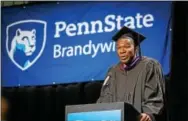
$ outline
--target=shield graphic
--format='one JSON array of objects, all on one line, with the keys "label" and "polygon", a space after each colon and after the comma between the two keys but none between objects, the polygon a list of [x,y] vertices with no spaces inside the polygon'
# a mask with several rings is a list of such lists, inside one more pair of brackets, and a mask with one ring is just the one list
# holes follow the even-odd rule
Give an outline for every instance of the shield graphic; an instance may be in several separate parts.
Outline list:
[{"label": "shield graphic", "polygon": [[23,21],[18,21],[11,24],[7,26],[6,31],[6,50],[11,60],[17,67],[23,71],[27,70],[30,67],[39,59],[42,54],[46,44],[46,38],[47,24],[45,21],[39,20],[21,20]]}]

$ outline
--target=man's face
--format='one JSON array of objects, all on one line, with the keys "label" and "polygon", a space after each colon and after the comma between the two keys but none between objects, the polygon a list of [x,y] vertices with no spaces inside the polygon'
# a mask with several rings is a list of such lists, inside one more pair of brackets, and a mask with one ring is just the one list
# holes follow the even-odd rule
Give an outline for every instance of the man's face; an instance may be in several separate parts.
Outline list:
[{"label": "man's face", "polygon": [[118,56],[119,56],[121,62],[125,64],[127,64],[134,58],[135,54],[135,49],[133,41],[129,39],[127,39],[121,38],[123,39],[119,39],[116,44]]}]

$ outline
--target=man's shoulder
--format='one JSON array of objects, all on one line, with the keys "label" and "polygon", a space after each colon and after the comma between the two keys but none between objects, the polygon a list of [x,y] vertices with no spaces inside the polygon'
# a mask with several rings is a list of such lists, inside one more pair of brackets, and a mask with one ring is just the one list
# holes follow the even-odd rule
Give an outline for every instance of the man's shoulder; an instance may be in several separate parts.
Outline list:
[{"label": "man's shoulder", "polygon": [[153,58],[145,56],[142,57],[142,62],[146,63],[147,64],[155,64],[160,65],[159,61]]},{"label": "man's shoulder", "polygon": [[108,71],[117,71],[115,70],[120,69],[121,65],[121,62],[117,62],[119,63],[113,64],[108,68]]},{"label": "man's shoulder", "polygon": [[115,65],[111,65],[108,69],[109,71],[113,70],[118,67],[118,64],[113,64]]},{"label": "man's shoulder", "polygon": [[153,58],[145,56],[142,57],[142,62],[145,64],[148,69],[155,68],[160,68],[158,69],[162,68],[162,67],[159,61]]}]

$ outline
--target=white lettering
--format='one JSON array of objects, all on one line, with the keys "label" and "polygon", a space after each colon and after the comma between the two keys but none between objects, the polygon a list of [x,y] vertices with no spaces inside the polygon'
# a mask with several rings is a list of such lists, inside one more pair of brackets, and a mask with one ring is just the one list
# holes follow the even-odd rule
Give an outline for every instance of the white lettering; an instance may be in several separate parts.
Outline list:
[{"label": "white lettering", "polygon": [[106,52],[110,52],[112,48],[112,43],[109,43],[109,46],[108,43],[105,42],[105,43],[101,45],[101,51],[102,53]]},{"label": "white lettering", "polygon": [[92,42],[93,41],[89,40],[89,44],[87,44],[83,47],[83,51],[84,55],[88,55],[91,54],[91,50]]},{"label": "white lettering", "polygon": [[114,20],[115,19],[115,15],[109,15],[105,17],[105,23],[110,26],[112,27],[110,28],[106,27],[104,28],[105,32],[110,32],[114,30],[115,29],[115,25],[114,22],[109,20],[110,19]]},{"label": "white lettering", "polygon": [[68,36],[74,37],[72,36],[80,35],[93,34],[107,32],[111,32],[117,29],[117,30],[121,29],[122,26],[126,26],[133,29],[146,27],[148,28],[153,26],[154,20],[154,16],[151,14],[146,14],[136,13],[136,15],[134,16],[125,16],[110,14],[106,16],[105,16],[104,20],[93,20],[89,22],[86,21],[82,22],[66,24],[67,23],[63,21],[57,22],[55,24],[55,33],[54,38],[58,38],[61,36],[61,32],[66,32],[64,33]]},{"label": "white lettering", "polygon": [[108,43],[109,42],[99,43],[95,43],[97,44],[92,43],[92,40],[89,40],[87,44],[83,45],[77,45],[73,46],[63,47],[61,45],[57,45],[59,44],[54,45],[54,49],[53,56],[55,58],[65,57],[69,57],[81,55],[88,55],[86,56],[90,55],[92,58],[96,57],[99,52],[103,53],[114,52],[115,50],[115,45],[116,43],[112,41]]},{"label": "white lettering", "polygon": [[152,27],[153,25],[153,23],[152,23],[154,20],[154,18],[152,14],[148,14],[144,16],[143,21],[143,25],[146,27]]},{"label": "white lettering", "polygon": [[97,54],[99,49],[100,46],[101,48],[102,43],[99,43],[95,46],[93,43],[92,46],[94,53],[92,56],[93,59]]},{"label": "white lettering", "polygon": [[126,17],[125,20],[126,23],[123,25],[126,26],[132,29],[135,29],[135,25],[134,18],[130,16],[128,17]]},{"label": "white lettering", "polygon": [[63,47],[65,48],[62,48],[62,57],[64,57],[66,49],[67,49],[67,47]]},{"label": "white lettering", "polygon": [[140,13],[137,13],[136,17],[134,18],[136,18],[137,28],[142,28],[143,26],[142,24],[141,26],[140,20],[141,22],[141,18],[143,18],[142,14],[141,16]]},{"label": "white lettering", "polygon": [[116,51],[116,44],[117,43],[113,42],[113,47],[112,51]]},{"label": "white lettering", "polygon": [[[69,24],[67,27],[66,32],[68,36],[75,36],[76,34],[76,32],[73,32],[77,30],[77,29],[75,24]],[[72,30],[72,34],[71,32]]]},{"label": "white lettering", "polygon": [[125,19],[119,15],[118,15],[116,19],[117,23],[117,30],[120,30],[122,28],[121,23],[122,19],[123,20]]},{"label": "white lettering", "polygon": [[71,47],[68,47],[67,54],[68,57],[73,56],[73,47],[69,46]]},{"label": "white lettering", "polygon": [[95,21],[92,21],[91,24],[92,28],[90,33],[92,34],[96,33],[96,25],[98,25],[98,29],[97,33],[102,33],[103,31],[103,25],[101,21],[99,20]]},{"label": "white lettering", "polygon": [[82,27],[84,26],[85,27],[84,32],[84,34],[89,34],[90,33],[89,30],[89,24],[86,22],[81,22],[83,23],[78,23],[78,30],[77,35],[82,35],[83,34],[82,31],[83,30]]},{"label": "white lettering", "polygon": [[61,55],[61,46],[59,45],[54,45],[54,50],[53,57],[56,58],[60,57]]},{"label": "white lettering", "polygon": [[66,23],[64,22],[56,22],[55,25],[56,26],[54,38],[59,38],[60,36],[60,32],[64,31],[66,27]]},{"label": "white lettering", "polygon": [[75,56],[77,56],[77,52],[79,49],[79,55],[83,54],[82,53],[82,46],[78,45],[76,46],[75,47]]}]

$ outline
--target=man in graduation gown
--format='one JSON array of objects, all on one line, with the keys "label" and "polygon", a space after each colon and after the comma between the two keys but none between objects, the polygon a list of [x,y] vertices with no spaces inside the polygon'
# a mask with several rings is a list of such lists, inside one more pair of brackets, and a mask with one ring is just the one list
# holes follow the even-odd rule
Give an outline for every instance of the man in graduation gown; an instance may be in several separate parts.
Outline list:
[{"label": "man in graduation gown", "polygon": [[118,64],[109,68],[107,75],[102,87],[100,96],[96,103],[125,102],[131,104],[138,110],[141,114],[139,118],[138,117],[139,121],[154,121],[155,119],[154,115],[158,115],[164,107],[164,82],[163,73],[160,65],[158,61],[154,59],[147,57],[141,56],[140,44],[145,38],[144,36],[124,26],[119,32],[117,32],[113,39],[116,43],[117,54],[118,54],[120,61]]}]

